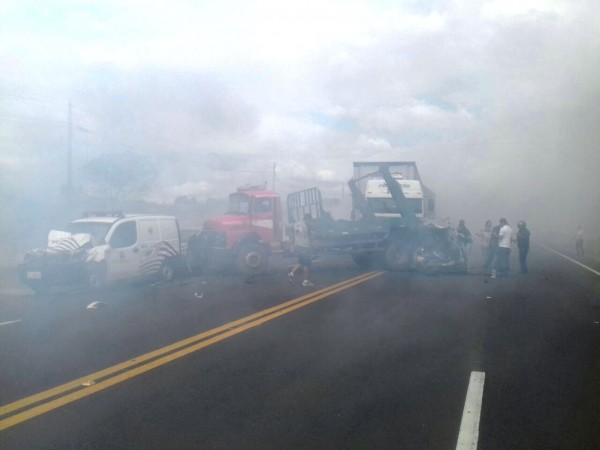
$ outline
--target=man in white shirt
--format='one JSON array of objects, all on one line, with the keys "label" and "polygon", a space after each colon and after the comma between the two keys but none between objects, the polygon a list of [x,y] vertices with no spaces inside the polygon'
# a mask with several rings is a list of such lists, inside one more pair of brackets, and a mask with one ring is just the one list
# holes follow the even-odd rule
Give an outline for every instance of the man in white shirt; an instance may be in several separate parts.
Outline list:
[{"label": "man in white shirt", "polygon": [[513,231],[508,224],[507,219],[503,218],[498,222],[500,223],[498,248],[497,259],[497,273],[501,276],[508,276],[509,272],[509,258],[511,247],[512,237]]}]

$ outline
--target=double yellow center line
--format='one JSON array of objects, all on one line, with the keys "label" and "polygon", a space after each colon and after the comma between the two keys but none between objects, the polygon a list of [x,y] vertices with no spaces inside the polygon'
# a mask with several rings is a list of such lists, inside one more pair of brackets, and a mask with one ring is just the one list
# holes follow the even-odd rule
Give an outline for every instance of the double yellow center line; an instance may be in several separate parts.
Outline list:
[{"label": "double yellow center line", "polygon": [[11,427],[35,417],[100,391],[166,364],[235,335],[332,295],[379,276],[385,272],[370,272],[286,302],[276,306],[210,330],[89,375],[0,407],[0,431]]}]

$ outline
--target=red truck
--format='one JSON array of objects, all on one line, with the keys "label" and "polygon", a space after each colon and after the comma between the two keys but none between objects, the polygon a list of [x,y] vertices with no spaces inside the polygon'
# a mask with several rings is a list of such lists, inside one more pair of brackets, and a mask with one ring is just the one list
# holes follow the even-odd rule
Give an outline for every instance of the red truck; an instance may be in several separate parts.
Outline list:
[{"label": "red truck", "polygon": [[191,236],[188,242],[187,256],[188,266],[193,272],[207,265],[221,262],[226,263],[233,263],[244,273],[251,275],[261,273],[266,269],[271,252],[283,252],[283,231],[281,199],[277,193],[257,188],[244,188],[229,195],[229,206],[225,214],[211,218],[204,223],[202,231]]}]

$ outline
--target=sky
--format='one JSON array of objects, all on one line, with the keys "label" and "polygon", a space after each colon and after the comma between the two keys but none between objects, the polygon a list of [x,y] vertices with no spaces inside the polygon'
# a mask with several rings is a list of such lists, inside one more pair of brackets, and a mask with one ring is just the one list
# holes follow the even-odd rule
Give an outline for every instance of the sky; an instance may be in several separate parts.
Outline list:
[{"label": "sky", "polygon": [[200,199],[222,197],[243,183],[265,183],[283,193],[319,185],[328,197],[348,198],[347,182],[352,176],[352,161],[416,161],[424,183],[436,192],[439,215],[466,220],[475,231],[488,218],[526,219],[537,227],[574,228],[580,223],[600,233],[600,126],[600,9],[594,1],[525,0],[459,1],[266,0],[262,1],[4,0],[0,5],[0,165],[3,196],[38,196],[57,192],[66,179],[69,126],[70,122],[74,184],[86,190],[85,164],[101,155],[132,151],[149,159],[160,170],[146,199],[166,203],[183,194]]}]

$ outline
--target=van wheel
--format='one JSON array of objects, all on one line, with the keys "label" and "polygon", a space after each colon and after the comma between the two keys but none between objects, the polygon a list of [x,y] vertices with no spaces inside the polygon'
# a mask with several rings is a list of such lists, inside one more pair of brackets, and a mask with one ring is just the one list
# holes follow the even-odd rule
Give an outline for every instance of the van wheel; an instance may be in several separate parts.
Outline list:
[{"label": "van wheel", "polygon": [[262,273],[267,268],[268,262],[268,257],[267,252],[263,246],[255,243],[250,243],[242,246],[237,255],[237,260],[238,266],[242,273],[249,275],[256,275]]},{"label": "van wheel", "polygon": [[162,281],[169,282],[173,281],[173,280],[175,276],[175,271],[173,266],[172,263],[168,262],[165,261],[161,266],[159,273],[160,278]]},{"label": "van wheel", "polygon": [[87,273],[87,283],[89,287],[93,290],[100,290],[106,286],[106,268],[105,264],[97,263],[90,268]]}]

